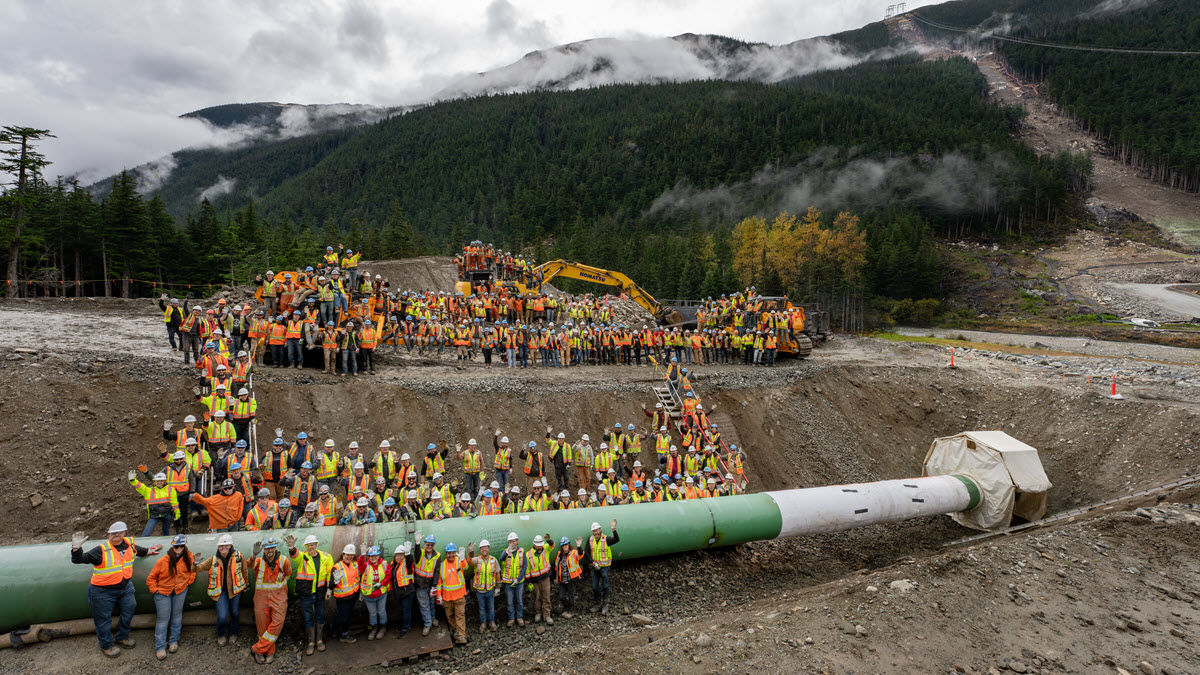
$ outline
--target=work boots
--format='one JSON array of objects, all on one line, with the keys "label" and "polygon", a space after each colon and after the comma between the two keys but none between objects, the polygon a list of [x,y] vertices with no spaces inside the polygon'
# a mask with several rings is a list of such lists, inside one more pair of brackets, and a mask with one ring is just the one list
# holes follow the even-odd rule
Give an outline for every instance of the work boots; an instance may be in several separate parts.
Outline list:
[{"label": "work boots", "polygon": [[384,637],[386,630],[386,626],[381,625],[378,630],[375,636],[376,641]]},{"label": "work boots", "polygon": [[351,636],[347,633],[343,633],[339,638],[339,641],[343,643],[352,644],[357,642],[357,639]]},{"label": "work boots", "polygon": [[600,613],[605,616],[607,616],[609,609],[609,604],[607,600],[605,600],[601,608]]},{"label": "work boots", "polygon": [[101,650],[106,656],[111,657],[116,657],[120,655],[121,651],[120,647],[114,645],[107,649]]},{"label": "work boots", "polygon": [[590,610],[590,612],[594,614],[599,612],[602,605],[603,604],[599,601],[598,600]]},{"label": "work boots", "polygon": [[327,649],[323,641],[324,624],[320,624],[315,627],[316,635],[316,651],[323,652]]},{"label": "work boots", "polygon": [[306,642],[305,655],[313,655],[315,647],[315,627],[306,627]]},{"label": "work boots", "polygon": [[552,617],[548,614],[547,614],[545,618],[545,623],[548,625],[553,625],[554,621]]},{"label": "work boots", "polygon": [[426,636],[430,633],[431,626],[427,625],[423,627],[421,632],[422,636]]}]

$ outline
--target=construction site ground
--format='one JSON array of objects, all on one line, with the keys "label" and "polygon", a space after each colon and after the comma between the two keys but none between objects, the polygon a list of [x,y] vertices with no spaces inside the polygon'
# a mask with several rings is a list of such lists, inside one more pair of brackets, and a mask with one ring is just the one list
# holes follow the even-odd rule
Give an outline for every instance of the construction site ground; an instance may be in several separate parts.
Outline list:
[{"label": "construction site ground", "polygon": [[[1193,672],[1199,671],[1196,595],[1199,533],[1195,511],[1184,505],[1157,513],[1112,515],[949,550],[944,545],[973,533],[945,517],[619,564],[614,573],[614,612],[560,621],[540,634],[530,625],[479,636],[451,653],[391,668],[399,672],[888,672]],[[741,366],[695,366],[695,383],[728,437],[747,449],[752,491],[916,476],[932,439],[966,430],[1000,429],[1038,448],[1051,481],[1050,514],[1177,479],[1196,470],[1200,433],[1200,368],[1192,350],[1133,344],[1095,354],[1075,345],[1047,345],[1051,354],[1015,354],[986,346],[1008,336],[982,335],[951,371],[945,345],[837,335],[805,361],[787,361],[772,369]],[[154,461],[163,421],[194,411],[192,374],[167,347],[160,316],[150,300],[41,300],[0,304],[0,448],[0,466],[10,486],[0,497],[0,545],[63,541],[76,529],[96,534],[117,518],[140,527],[142,507],[124,477],[135,464]],[[345,378],[306,371],[263,369],[256,382],[261,424],[374,446],[385,437],[399,450],[415,452],[429,441],[483,439],[499,428],[516,442],[543,438],[547,424],[569,435],[599,434],[616,422],[646,424],[640,406],[653,404],[654,369],[616,366],[514,370],[457,364],[450,351],[440,357],[381,356],[379,374]],[[151,668],[196,674],[241,671],[307,673],[297,650],[301,630],[290,618],[277,662],[261,669],[247,656],[248,643],[218,648],[211,628],[186,628],[179,654],[160,664],[154,659],[149,631],[135,632],[140,646],[113,661],[100,654],[92,637],[70,638],[1,654],[0,672],[138,672]],[[1109,371],[1120,374],[1121,402],[1108,399]],[[1197,490],[1161,496],[1169,502],[1194,503]],[[254,622],[245,608],[243,639]]]}]

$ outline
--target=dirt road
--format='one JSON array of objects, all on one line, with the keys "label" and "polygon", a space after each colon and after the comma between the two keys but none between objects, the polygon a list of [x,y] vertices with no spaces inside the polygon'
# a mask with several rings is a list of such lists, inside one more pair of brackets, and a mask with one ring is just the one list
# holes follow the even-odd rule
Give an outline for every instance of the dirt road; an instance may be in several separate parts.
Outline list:
[{"label": "dirt road", "polygon": [[1172,290],[1171,284],[1110,284],[1117,289],[1135,294],[1160,307],[1168,315],[1173,315],[1183,320],[1188,320],[1194,317],[1200,317],[1200,296],[1193,294]]}]

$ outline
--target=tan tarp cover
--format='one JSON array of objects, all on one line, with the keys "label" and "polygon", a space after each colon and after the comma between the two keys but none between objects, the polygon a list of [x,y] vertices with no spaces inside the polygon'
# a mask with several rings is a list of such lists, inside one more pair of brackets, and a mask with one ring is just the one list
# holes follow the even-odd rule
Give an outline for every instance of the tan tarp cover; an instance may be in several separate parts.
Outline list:
[{"label": "tan tarp cover", "polygon": [[973,479],[982,491],[982,503],[972,511],[955,514],[951,517],[964,526],[987,531],[1008,527],[1014,514],[1028,520],[1038,520],[1045,514],[1047,493],[1051,484],[1043,469],[1036,449],[1000,431],[972,431],[937,439],[932,443],[924,462],[923,475],[963,474]]}]

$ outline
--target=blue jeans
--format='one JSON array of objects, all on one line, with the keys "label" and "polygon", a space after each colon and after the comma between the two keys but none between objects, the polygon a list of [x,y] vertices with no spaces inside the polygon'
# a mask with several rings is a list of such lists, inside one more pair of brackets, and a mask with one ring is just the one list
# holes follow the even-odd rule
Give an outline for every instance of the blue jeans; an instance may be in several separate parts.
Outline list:
[{"label": "blue jeans", "polygon": [[525,345],[520,345],[518,348],[519,359],[521,367],[528,367],[528,347]]},{"label": "blue jeans", "polygon": [[479,474],[469,474],[465,474],[465,480],[466,490],[471,496],[473,502],[478,496],[480,485],[480,481]]},{"label": "blue jeans", "polygon": [[369,626],[386,626],[387,622],[387,611],[386,606],[387,594],[386,592],[376,598],[363,598],[369,613]]},{"label": "blue jeans", "polygon": [[[167,325],[167,330],[169,342],[172,349],[176,349],[176,337],[179,333],[179,328]],[[183,342],[182,337],[179,341],[179,346],[182,348]]]},{"label": "blue jeans", "polygon": [[330,322],[334,322],[336,319],[336,313],[333,300],[327,301],[319,301],[319,311],[321,318],[321,327]]},{"label": "blue jeans", "polygon": [[303,355],[301,349],[301,340],[298,338],[288,338],[286,344],[288,355],[288,365],[303,365]]},{"label": "blue jeans", "polygon": [[351,372],[357,373],[358,367],[356,355],[352,349],[341,349],[342,357],[343,374]]},{"label": "blue jeans", "polygon": [[591,569],[591,584],[594,598],[597,603],[603,599],[607,599],[610,592],[609,573],[610,567],[601,567]]},{"label": "blue jeans", "polygon": [[156,611],[155,638],[155,651],[165,650],[168,644],[177,644],[180,639],[182,624],[182,613],[187,589],[171,595],[157,593],[153,594]]},{"label": "blue jeans", "polygon": [[406,633],[411,629],[412,607],[412,601],[415,594],[412,593],[396,599],[399,606],[401,621],[400,629],[401,633]]},{"label": "blue jeans", "polygon": [[504,494],[507,487],[510,470],[495,469],[494,471],[495,479],[499,486],[500,494],[493,496],[497,499]]},{"label": "blue jeans", "polygon": [[334,297],[334,302],[335,310],[341,310],[345,311],[347,308],[347,300],[345,295],[340,293],[336,293]]},{"label": "blue jeans", "polygon": [[495,623],[494,590],[484,592],[480,591],[475,592],[479,610],[480,624]]},{"label": "blue jeans", "polygon": [[523,603],[523,596],[525,588],[524,581],[516,583],[504,585],[508,620],[512,621],[517,618],[523,617],[524,608]]},{"label": "blue jeans", "polygon": [[223,590],[221,594],[216,600],[217,622],[217,637],[237,635],[240,625],[240,609],[241,593],[229,598],[228,592]]},{"label": "blue jeans", "polygon": [[146,537],[151,536],[160,523],[161,524],[163,536],[170,536],[171,532],[171,525],[174,521],[172,516],[168,515],[163,517],[150,517],[145,528],[141,536]]},{"label": "blue jeans", "polygon": [[431,626],[435,609],[432,607],[429,588],[418,588],[415,592],[417,599],[420,613],[424,626]]},{"label": "blue jeans", "polygon": [[507,348],[506,351],[507,362],[507,366],[510,368],[516,367],[516,348]]},{"label": "blue jeans", "polygon": [[[123,640],[129,637],[131,620],[135,612],[136,604],[134,583],[126,583],[123,587],[117,588],[89,585],[87,592],[88,601],[93,613],[93,617],[100,648],[106,650],[114,646],[114,640]],[[120,617],[116,634],[112,633],[112,617],[115,609],[119,610]]]},{"label": "blue jeans", "polygon": [[323,591],[314,594],[298,596],[299,598],[303,620],[306,628],[325,624],[325,595]]}]

